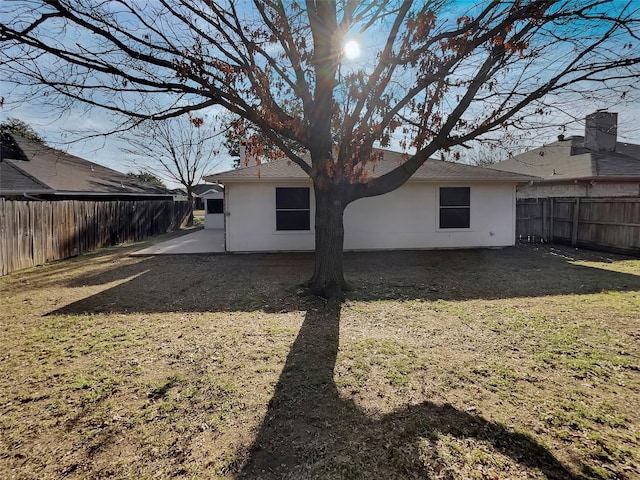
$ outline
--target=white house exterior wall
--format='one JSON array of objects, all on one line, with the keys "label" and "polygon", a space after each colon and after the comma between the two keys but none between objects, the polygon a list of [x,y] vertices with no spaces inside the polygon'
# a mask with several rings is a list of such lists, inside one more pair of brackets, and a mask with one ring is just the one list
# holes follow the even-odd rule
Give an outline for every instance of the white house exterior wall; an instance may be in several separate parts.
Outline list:
[{"label": "white house exterior wall", "polygon": [[[313,250],[315,242],[314,238],[313,221],[315,214],[313,191],[310,182],[280,183],[257,182],[252,183],[236,183],[224,185],[227,198],[226,209],[226,228],[227,250],[233,252],[266,251],[298,251]],[[276,231],[275,191],[276,187],[309,187],[311,191],[311,231],[282,232]]]},{"label": "white house exterior wall", "polygon": [[[441,184],[409,183],[399,189],[382,196],[359,199],[345,209],[345,250],[351,250],[454,248],[508,246],[515,244],[515,186],[506,184]],[[470,229],[442,229],[438,228],[439,214],[439,186],[469,186],[471,198]]]},{"label": "white house exterior wall", "polygon": [[[453,248],[508,246],[515,244],[515,184],[461,183],[451,184],[410,183],[385,195],[360,199],[348,206],[344,216],[346,250],[404,249]],[[227,183],[226,188],[226,228],[227,250],[234,252],[263,251],[310,251],[314,249],[315,236],[314,227],[315,208],[312,187],[311,192],[311,230],[303,232],[276,232],[275,187],[290,187],[311,186],[310,182],[296,183],[252,182],[248,183]],[[470,229],[438,229],[439,208],[438,203],[440,186],[469,186],[471,196]]]}]

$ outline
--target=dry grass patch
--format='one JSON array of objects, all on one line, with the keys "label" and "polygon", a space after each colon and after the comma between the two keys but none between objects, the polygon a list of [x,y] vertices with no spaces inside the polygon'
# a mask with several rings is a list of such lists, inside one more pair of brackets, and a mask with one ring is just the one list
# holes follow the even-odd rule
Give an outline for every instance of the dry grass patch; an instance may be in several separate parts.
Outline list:
[{"label": "dry grass patch", "polygon": [[126,255],[133,247],[114,249],[0,278],[0,342],[0,470],[7,479],[97,478],[387,478],[476,479],[564,478],[631,479],[640,477],[640,314],[640,260],[564,249],[515,248],[502,250],[346,254],[347,271],[355,288],[347,302],[337,308],[314,298],[299,298],[296,285],[309,273],[313,259],[306,255],[191,256],[131,258]]}]

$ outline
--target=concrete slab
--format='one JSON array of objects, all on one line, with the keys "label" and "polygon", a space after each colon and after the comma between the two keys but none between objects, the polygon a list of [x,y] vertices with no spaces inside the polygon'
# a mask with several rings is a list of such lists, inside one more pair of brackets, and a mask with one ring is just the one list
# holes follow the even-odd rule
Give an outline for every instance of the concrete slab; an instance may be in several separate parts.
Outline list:
[{"label": "concrete slab", "polygon": [[132,253],[131,256],[168,255],[191,254],[216,253],[223,253],[225,249],[224,229],[202,229],[195,232],[165,241]]}]

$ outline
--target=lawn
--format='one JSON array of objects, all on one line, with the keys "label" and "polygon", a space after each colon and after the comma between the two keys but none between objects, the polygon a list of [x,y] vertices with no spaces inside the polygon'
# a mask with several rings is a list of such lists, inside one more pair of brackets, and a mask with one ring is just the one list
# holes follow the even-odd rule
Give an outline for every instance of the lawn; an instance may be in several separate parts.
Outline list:
[{"label": "lawn", "polygon": [[345,479],[639,479],[640,473],[640,260],[563,248],[522,246],[501,250],[347,253],[346,270],[354,289],[345,303],[336,307],[316,298],[300,297],[298,285],[311,273],[311,254],[129,257],[128,253],[149,243],[107,250],[0,278],[0,477],[10,479],[186,478]]}]

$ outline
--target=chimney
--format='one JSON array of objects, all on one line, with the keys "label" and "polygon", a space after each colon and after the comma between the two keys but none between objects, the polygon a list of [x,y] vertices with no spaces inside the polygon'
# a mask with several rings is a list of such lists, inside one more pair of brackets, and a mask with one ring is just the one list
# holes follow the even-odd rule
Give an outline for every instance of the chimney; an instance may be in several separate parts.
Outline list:
[{"label": "chimney", "polygon": [[617,113],[612,113],[604,111],[598,111],[587,116],[585,124],[585,147],[590,150],[597,151],[615,151],[617,139]]},{"label": "chimney", "polygon": [[248,155],[247,151],[247,147],[245,146],[244,141],[241,141],[239,148],[239,153],[240,159],[239,164],[240,168],[247,166],[254,166],[258,164],[257,159],[255,155]]}]

